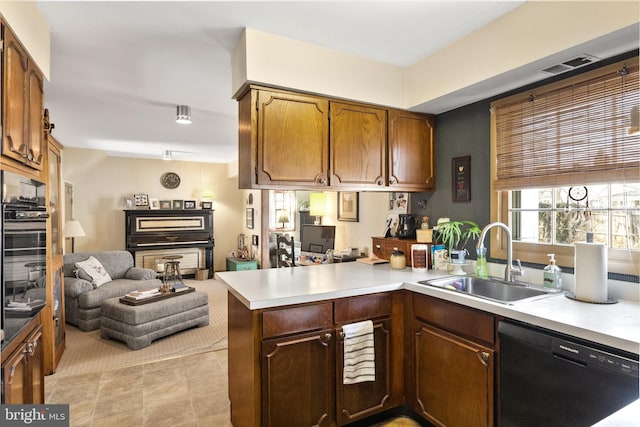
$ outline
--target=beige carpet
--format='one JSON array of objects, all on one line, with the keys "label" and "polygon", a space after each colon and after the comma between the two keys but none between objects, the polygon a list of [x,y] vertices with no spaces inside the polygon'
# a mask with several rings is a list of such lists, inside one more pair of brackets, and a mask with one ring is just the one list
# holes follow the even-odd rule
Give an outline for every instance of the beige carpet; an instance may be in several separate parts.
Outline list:
[{"label": "beige carpet", "polygon": [[155,341],[149,346],[133,352],[122,342],[115,340],[105,340],[100,337],[100,331],[84,332],[71,325],[66,324],[66,348],[55,373],[47,378],[52,380],[90,373],[105,371],[178,357],[227,348],[227,291],[221,283],[212,279],[200,281],[186,279],[185,283],[196,288],[197,291],[206,292],[209,297],[209,306],[210,322],[209,326],[190,329]]}]

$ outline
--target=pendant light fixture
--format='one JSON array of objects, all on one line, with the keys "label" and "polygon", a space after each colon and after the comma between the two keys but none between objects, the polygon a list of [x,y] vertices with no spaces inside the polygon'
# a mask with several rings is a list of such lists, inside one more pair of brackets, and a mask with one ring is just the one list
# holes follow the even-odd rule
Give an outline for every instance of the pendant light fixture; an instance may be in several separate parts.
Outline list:
[{"label": "pendant light fixture", "polygon": [[178,105],[177,108],[176,122],[180,124],[190,124],[191,122],[191,108],[188,106],[182,105]]}]

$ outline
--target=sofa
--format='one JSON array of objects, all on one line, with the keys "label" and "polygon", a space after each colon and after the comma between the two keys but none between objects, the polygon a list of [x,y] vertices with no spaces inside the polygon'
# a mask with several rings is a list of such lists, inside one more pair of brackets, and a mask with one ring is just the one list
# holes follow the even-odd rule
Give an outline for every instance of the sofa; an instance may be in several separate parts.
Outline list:
[{"label": "sofa", "polygon": [[[102,303],[109,299],[123,296],[132,291],[149,288],[157,288],[162,284],[156,277],[156,272],[151,269],[134,267],[134,260],[132,254],[127,251],[113,250],[115,251],[91,252],[84,252],[65,254],[63,268],[64,282],[65,317],[67,323],[73,324],[83,331],[91,331],[99,329],[102,315]],[[104,284],[87,274],[86,269],[78,268],[77,263],[84,264],[91,261],[90,257],[94,257],[102,268],[98,268],[104,275]]]}]

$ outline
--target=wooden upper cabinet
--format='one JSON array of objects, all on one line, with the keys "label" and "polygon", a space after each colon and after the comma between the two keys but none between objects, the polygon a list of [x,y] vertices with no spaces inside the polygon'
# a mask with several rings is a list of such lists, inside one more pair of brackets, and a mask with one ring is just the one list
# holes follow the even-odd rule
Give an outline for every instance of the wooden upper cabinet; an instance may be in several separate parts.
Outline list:
[{"label": "wooden upper cabinet", "polygon": [[385,185],[385,168],[387,160],[386,140],[387,136],[387,115],[386,110],[359,105],[330,102],[330,181],[331,187],[344,187],[353,188],[361,186],[366,187]]},{"label": "wooden upper cabinet", "polygon": [[254,86],[239,98],[239,188],[334,189],[360,191],[427,191],[435,189],[434,146],[434,134],[435,120],[433,116],[346,101]]},{"label": "wooden upper cabinet", "polygon": [[4,26],[4,67],[3,72],[4,78],[3,109],[4,113],[3,134],[3,155],[16,159],[20,162],[24,162],[26,157],[26,144],[25,116],[27,109],[27,102],[26,91],[28,75],[28,59],[26,53],[19,44],[16,37]]},{"label": "wooden upper cabinet", "polygon": [[15,36],[6,25],[3,25],[4,42],[3,81],[4,88],[3,99],[3,155],[39,171],[43,169],[44,152],[43,131],[44,91],[42,74],[37,68]]},{"label": "wooden upper cabinet", "polygon": [[389,110],[389,188],[398,187],[410,191],[418,191],[435,190],[435,148],[434,144],[435,118],[430,115],[415,113],[399,110]]},{"label": "wooden upper cabinet", "polygon": [[258,156],[257,167],[257,181],[259,185],[277,184],[293,186],[328,185],[328,124],[329,104],[327,99],[310,96],[260,90],[258,94],[257,108],[258,112],[257,145]]},{"label": "wooden upper cabinet", "polygon": [[27,132],[28,144],[27,161],[28,165],[42,171],[43,165],[45,145],[44,136],[44,83],[42,74],[30,63],[28,74],[28,89],[29,99],[28,118],[27,122],[28,126],[28,134]]}]

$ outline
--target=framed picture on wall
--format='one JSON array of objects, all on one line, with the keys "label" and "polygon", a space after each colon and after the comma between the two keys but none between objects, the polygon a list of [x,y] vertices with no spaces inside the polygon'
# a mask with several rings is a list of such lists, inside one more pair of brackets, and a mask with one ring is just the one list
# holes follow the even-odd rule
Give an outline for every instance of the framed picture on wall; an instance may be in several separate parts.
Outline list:
[{"label": "framed picture on wall", "polygon": [[246,226],[249,230],[254,228],[254,208],[246,208]]},{"label": "framed picture on wall", "polygon": [[202,201],[201,203],[201,207],[202,209],[206,209],[208,210],[212,209],[212,202],[210,201]]},{"label": "framed picture on wall", "polygon": [[185,200],[184,203],[184,209],[195,209],[196,207],[196,201],[194,200]]},{"label": "framed picture on wall", "polygon": [[183,209],[183,200],[173,200],[172,203],[172,209],[180,210]]},{"label": "framed picture on wall", "polygon": [[150,198],[149,201],[150,205],[150,209],[159,209],[159,200],[155,198]]},{"label": "framed picture on wall", "polygon": [[337,202],[338,210],[337,219],[341,221],[359,222],[359,192],[337,192]]},{"label": "framed picture on wall", "polygon": [[470,188],[471,184],[470,165],[470,156],[464,156],[452,158],[452,198],[453,202],[468,202],[471,198]]},{"label": "framed picture on wall", "polygon": [[160,200],[159,203],[159,209],[166,210],[170,210],[172,207],[172,201],[170,200]]}]

